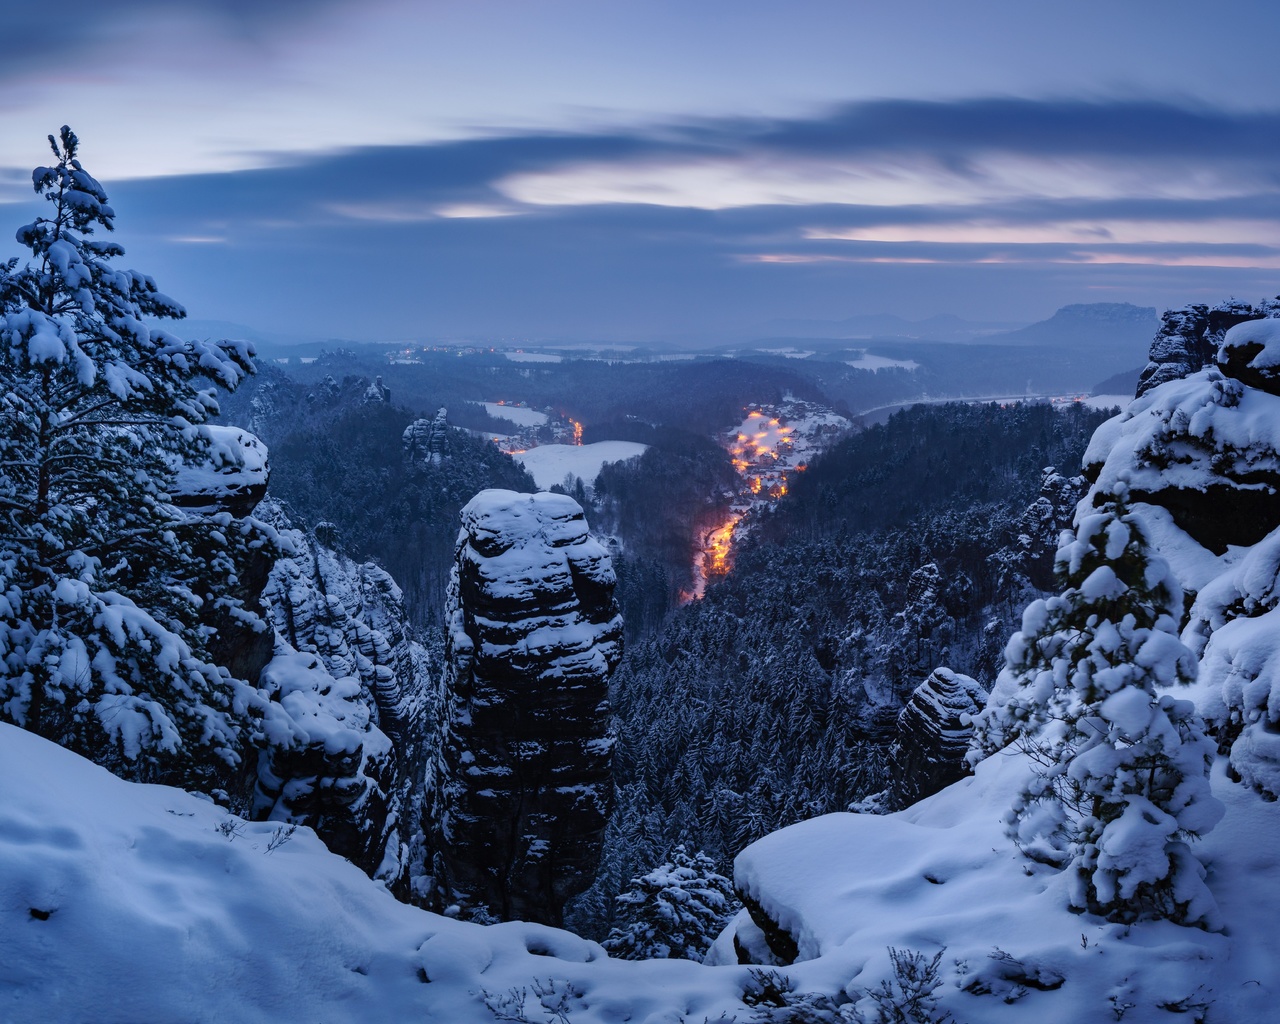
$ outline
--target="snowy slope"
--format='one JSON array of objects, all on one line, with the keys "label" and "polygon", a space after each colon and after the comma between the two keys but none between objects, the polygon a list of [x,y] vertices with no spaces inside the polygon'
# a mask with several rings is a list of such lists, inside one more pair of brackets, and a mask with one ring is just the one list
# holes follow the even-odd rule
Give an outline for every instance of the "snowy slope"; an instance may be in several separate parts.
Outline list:
[{"label": "snowy slope", "polygon": [[[12,726],[0,725],[0,1022],[355,1022],[407,1020],[463,1024],[495,1020],[482,999],[524,989],[529,1020],[546,1020],[533,985],[571,993],[566,1005],[573,1024],[604,1022],[752,1021],[756,1012],[738,997],[753,984],[747,967],[608,960],[598,945],[553,929],[520,923],[484,927],[449,920],[398,903],[356,868],[326,851],[307,828],[270,852],[275,823],[242,823],[206,802],[172,788],[125,783],[80,757]],[[822,992],[847,1000],[889,973],[887,946],[932,952],[945,943],[943,1002],[963,1024],[1026,1021],[1051,1024],[1115,1020],[1112,1006],[1131,1001],[1124,1022],[1190,1023],[1197,1016],[1156,1009],[1156,1002],[1208,1001],[1211,1021],[1258,1024],[1274,1020],[1280,935],[1273,926],[1280,906],[1280,808],[1215,775],[1215,793],[1227,803],[1227,817],[1199,848],[1229,929],[1220,935],[1163,923],[1121,926],[1066,911],[1061,875],[1031,866],[1005,840],[999,819],[1020,779],[1018,759],[997,754],[974,777],[893,816],[828,815],[774,834],[739,856],[737,881],[751,893],[770,892],[770,912],[800,922],[804,961],[781,969],[797,993]],[[989,955],[998,947],[1022,964],[1022,974],[1059,987],[1043,992],[1006,977],[1019,969]],[[976,996],[957,987],[977,979],[994,993]],[[727,935],[717,948],[733,956]]]},{"label": "snowy slope", "polygon": [[564,483],[566,475],[571,474],[582,479],[588,487],[592,484],[605,463],[623,461],[643,454],[648,446],[640,443],[621,441],[603,441],[585,445],[542,445],[513,456],[533,477],[539,488],[547,489],[554,485]]},{"label": "snowy slope", "polygon": [[[737,857],[734,883],[798,939],[800,962],[781,969],[808,988],[829,991],[842,985],[854,996],[891,974],[887,947],[910,948],[931,955],[945,945],[939,1002],[963,1022],[1033,1021],[1037,1024],[1071,1024],[1114,1019],[1112,997],[1135,1004],[1123,1016],[1125,1023],[1194,1021],[1158,1007],[1186,1001],[1212,1003],[1209,1020],[1248,1024],[1274,1021],[1280,982],[1273,965],[1280,956],[1280,934],[1273,926],[1280,900],[1280,807],[1227,780],[1220,763],[1213,779],[1215,795],[1227,805],[1227,817],[1195,850],[1209,868],[1208,882],[1228,923],[1226,935],[1155,921],[1126,926],[1067,910],[1067,874],[1029,861],[1006,838],[1001,820],[1024,781],[1026,764],[1021,755],[1001,753],[980,764],[975,775],[901,812],[883,817],[839,813],[811,819],[765,837]],[[990,994],[967,993],[965,986],[992,989]],[[992,956],[999,949],[1024,966]],[[731,954],[722,936],[717,952]],[[1041,992],[1034,984],[1058,986]]]},{"label": "snowy slope", "polygon": [[530,1020],[541,1021],[534,983],[570,990],[571,1019],[576,1022],[672,1020],[675,1010],[697,1020],[742,1008],[736,997],[746,983],[747,968],[708,969],[683,960],[642,963],[609,960],[598,945],[550,928],[518,922],[488,927],[456,922],[399,903],[351,864],[329,853],[305,827],[272,852],[267,848],[278,824],[240,822],[208,802],[172,788],[126,783],[78,756],[10,725],[0,724],[0,1022],[131,1024],[139,1022],[324,1022],[421,1021],[460,1024],[494,1021],[482,997],[526,988]]}]

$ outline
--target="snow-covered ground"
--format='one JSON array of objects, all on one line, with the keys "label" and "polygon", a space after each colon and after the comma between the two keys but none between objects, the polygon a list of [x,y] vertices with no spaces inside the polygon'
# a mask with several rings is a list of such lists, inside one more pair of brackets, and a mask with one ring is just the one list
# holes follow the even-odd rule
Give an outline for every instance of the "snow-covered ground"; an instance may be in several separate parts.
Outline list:
[{"label": "snow-covered ground", "polygon": [[677,1009],[697,1020],[731,1009],[746,979],[746,968],[711,970],[683,960],[641,964],[609,960],[600,946],[558,930],[519,922],[486,927],[446,919],[399,903],[351,864],[329,853],[309,829],[301,828],[272,850],[279,823],[244,823],[208,802],[175,789],[123,782],[79,756],[7,724],[0,724],[0,1021],[80,1024],[349,1022],[426,1021],[441,1024],[492,1024],[495,1018],[483,1001],[524,989],[530,1021],[544,1020],[534,986],[547,986],[564,996],[573,1022],[670,1020]]},{"label": "snow-covered ground", "polygon": [[1087,397],[1083,399],[1084,404],[1094,409],[1104,409],[1117,408],[1124,409],[1133,399],[1133,395],[1105,394]]},{"label": "snow-covered ground", "polygon": [[857,360],[846,360],[846,364],[856,369],[869,370],[874,370],[890,368],[902,368],[910,370],[919,369],[919,364],[913,360],[896,360],[891,358],[868,354],[864,352]]},{"label": "snow-covered ground", "polygon": [[[754,985],[748,967],[675,961],[614,961],[596,944],[548,927],[516,923],[484,927],[446,919],[401,904],[302,828],[272,850],[277,823],[246,823],[181,790],[123,782],[78,756],[10,725],[0,725],[0,1020],[20,1022],[353,1022],[410,1020],[492,1024],[497,1001],[523,991],[529,1021],[553,1020],[543,1007],[561,1001],[572,1024],[759,1021],[740,996]],[[1123,1018],[1126,1024],[1176,1024],[1198,1020],[1193,1004],[1207,1004],[1209,1021],[1261,1024],[1277,1019],[1280,899],[1280,804],[1267,804],[1217,771],[1213,790],[1228,806],[1225,820],[1197,847],[1228,928],[1220,935],[1160,922],[1123,926],[1067,912],[1063,875],[1031,864],[1012,847],[999,822],[1023,776],[1019,757],[999,754],[980,765],[976,776],[890,817],[831,814],[773,834],[738,856],[736,881],[800,937],[801,961],[778,969],[797,995],[810,991],[847,1002],[891,975],[888,946],[931,955],[943,946],[941,1003],[966,1024],[1074,1024]],[[721,961],[734,958],[728,932],[713,951]]]},{"label": "snow-covered ground", "polygon": [[[734,881],[798,938],[802,962],[784,969],[802,990],[830,991],[842,985],[851,997],[892,975],[887,947],[909,948],[931,956],[943,946],[941,1002],[959,1021],[1063,1024],[1124,1019],[1126,1024],[1198,1020],[1259,1024],[1278,1019],[1280,932],[1273,925],[1280,901],[1280,804],[1267,803],[1243,786],[1227,781],[1221,762],[1213,777],[1214,794],[1226,804],[1227,816],[1195,849],[1209,871],[1207,881],[1229,925],[1221,935],[1159,921],[1123,926],[1067,910],[1066,873],[1035,864],[1020,853],[1005,836],[1001,819],[1024,783],[1028,766],[1021,754],[1000,753],[978,766],[977,774],[897,814],[884,817],[838,814],[812,819],[770,835],[738,855]],[[716,943],[720,960],[732,955],[728,934]],[[1207,1018],[1197,1017],[1190,1008],[1197,1002],[1210,1005]]]},{"label": "snow-covered ground", "polygon": [[756,350],[763,353],[782,356],[786,358],[801,359],[809,358],[815,354],[815,350],[803,350],[792,347],[787,347],[783,348],[763,348]]},{"label": "snow-covered ground", "polygon": [[521,426],[541,426],[550,421],[546,413],[524,407],[490,402],[482,403],[486,411],[493,417],[503,419]]},{"label": "snow-covered ground", "polygon": [[513,455],[533,477],[539,488],[547,489],[556,484],[563,484],[568,473],[581,478],[589,488],[605,463],[621,461],[641,455],[649,446],[640,443],[620,441],[603,441],[587,445],[543,445]]},{"label": "snow-covered ground", "polygon": [[509,361],[529,363],[561,363],[563,358],[560,354],[522,351],[506,351],[502,353]]}]

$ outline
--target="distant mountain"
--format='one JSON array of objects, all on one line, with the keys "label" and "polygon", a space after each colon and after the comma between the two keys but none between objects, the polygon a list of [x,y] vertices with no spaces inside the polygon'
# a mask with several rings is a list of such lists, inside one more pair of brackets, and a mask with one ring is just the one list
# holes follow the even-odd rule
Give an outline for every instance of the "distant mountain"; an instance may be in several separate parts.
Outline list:
[{"label": "distant mountain", "polygon": [[1141,363],[1160,324],[1156,309],[1152,307],[1141,307],[1127,303],[1070,304],[1061,308],[1050,318],[1015,330],[988,335],[982,339],[985,344],[1038,346],[1067,346],[1072,348],[1103,349],[1110,355],[1131,352],[1132,358],[1126,360],[1124,365],[1135,365]]},{"label": "distant mountain", "polygon": [[950,314],[941,314],[921,320],[910,320],[894,314],[864,314],[839,320],[795,319],[770,320],[760,326],[759,333],[770,338],[797,337],[812,339],[850,340],[883,337],[924,339],[938,341],[960,341],[1002,331],[1008,331],[1019,325],[1009,322],[975,322]]}]

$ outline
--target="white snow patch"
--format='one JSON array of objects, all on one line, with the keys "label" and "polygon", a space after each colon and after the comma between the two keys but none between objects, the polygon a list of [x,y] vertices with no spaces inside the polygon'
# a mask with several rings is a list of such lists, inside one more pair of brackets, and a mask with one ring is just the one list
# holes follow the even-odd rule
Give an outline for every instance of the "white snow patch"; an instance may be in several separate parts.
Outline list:
[{"label": "white snow patch", "polygon": [[909,370],[919,369],[919,364],[913,360],[897,360],[886,357],[868,354],[864,352],[857,360],[845,360],[846,364],[854,368],[864,370],[875,370],[891,368],[901,368]]},{"label": "white snow patch", "polygon": [[1114,394],[1105,394],[1086,397],[1082,401],[1088,408],[1103,410],[1113,408],[1125,409],[1134,399],[1132,395]]},{"label": "white snow patch", "polygon": [[548,417],[545,413],[524,407],[487,402],[482,403],[486,411],[493,417],[503,419],[521,426],[540,426],[548,423]]},{"label": "white snow patch", "polygon": [[763,348],[756,350],[763,353],[782,356],[786,358],[799,359],[805,359],[815,354],[815,350],[802,350],[791,347],[785,348]]},{"label": "white snow patch", "polygon": [[559,363],[563,361],[563,357],[559,354],[519,351],[506,351],[502,354],[510,361],[526,363]]},{"label": "white snow patch", "polygon": [[556,484],[562,484],[569,473],[580,478],[590,487],[604,464],[639,457],[649,446],[639,443],[622,441],[603,441],[587,445],[543,445],[513,456],[533,477],[539,488],[547,489]]},{"label": "white snow patch", "polygon": [[[939,1003],[968,1024],[1033,1020],[1040,1024],[1065,1024],[1113,1019],[1112,995],[1133,1004],[1123,1019],[1153,1024],[1171,1019],[1161,1006],[1187,1001],[1212,1003],[1212,1018],[1258,1024],[1273,1019],[1280,979],[1269,965],[1280,952],[1280,935],[1271,924],[1280,905],[1280,804],[1267,802],[1226,778],[1221,758],[1213,777],[1213,792],[1228,807],[1224,821],[1194,848],[1209,869],[1209,884],[1228,925],[1225,935],[1163,922],[1143,922],[1127,927],[1067,910],[1068,874],[1030,862],[1007,839],[1000,821],[1025,782],[1029,767],[1022,754],[996,753],[977,767],[977,774],[895,815],[832,814],[805,821],[765,837],[742,852],[735,861],[735,883],[797,940],[800,962],[783,969],[802,989],[844,989],[854,998],[893,974],[886,947],[918,950],[929,956],[945,945]],[[1054,991],[1038,991],[1007,976],[1019,972],[1011,961],[992,957],[998,949],[1044,980],[1065,979]],[[991,988],[991,994],[976,995],[962,990],[974,980]],[[732,947],[723,936],[714,949],[725,959]]]}]

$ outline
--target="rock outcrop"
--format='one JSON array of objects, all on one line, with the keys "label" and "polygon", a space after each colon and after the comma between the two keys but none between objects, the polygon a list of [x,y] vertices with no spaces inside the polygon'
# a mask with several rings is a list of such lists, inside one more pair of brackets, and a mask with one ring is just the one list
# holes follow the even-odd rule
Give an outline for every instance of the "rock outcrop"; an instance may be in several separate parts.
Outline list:
[{"label": "rock outcrop", "polygon": [[427,652],[406,633],[402,592],[388,573],[373,563],[359,564],[327,547],[320,538],[328,534],[323,523],[310,536],[290,527],[278,507],[268,508],[297,553],[275,564],[264,594],[276,635],[276,656],[264,672],[261,687],[287,710],[299,727],[288,743],[267,748],[259,768],[258,814],[312,825],[331,848],[387,882],[399,896],[408,896],[414,825],[420,815],[422,773],[427,755],[434,752],[431,729],[434,673]]},{"label": "rock outcrop", "polygon": [[[271,702],[273,712],[266,721],[267,744],[259,756],[252,812],[253,818],[306,825],[314,829],[331,851],[347,858],[373,876],[382,865],[388,843],[388,814],[395,783],[395,755],[390,738],[379,729],[356,676],[333,677],[316,654],[295,651],[277,634],[276,654],[260,674],[259,689]],[[398,848],[392,848],[392,858],[397,861]]]},{"label": "rock outcrop", "polygon": [[441,905],[456,904],[467,916],[560,924],[564,903],[592,883],[612,795],[607,683],[621,655],[623,623],[613,596],[615,577],[605,548],[589,535],[581,507],[566,495],[486,489],[464,506],[448,598],[443,748],[433,772],[433,806],[425,821],[435,849],[435,885]]},{"label": "rock outcrop", "polygon": [[939,667],[915,690],[897,719],[897,738],[891,750],[893,777],[889,790],[890,810],[905,807],[946,787],[969,773],[965,758],[973,732],[970,717],[980,711],[986,702],[987,692],[971,677]]},{"label": "rock outcrop", "polygon": [[1280,298],[1253,305],[1232,299],[1212,307],[1202,304],[1194,304],[1178,310],[1168,310],[1162,316],[1162,324],[1151,345],[1148,364],[1141,374],[1136,394],[1140,397],[1161,384],[1185,377],[1215,363],[1220,345],[1227,331],[1238,324],[1255,319],[1280,316]]},{"label": "rock outcrop", "polygon": [[1226,332],[1217,350],[1216,361],[1223,374],[1238,380],[1246,385],[1274,395],[1280,395],[1280,318],[1273,317],[1240,323]]},{"label": "rock outcrop", "polygon": [[447,434],[450,428],[447,422],[447,409],[441,407],[434,418],[429,420],[424,418],[416,420],[405,429],[402,440],[406,456],[413,464],[424,465],[430,464],[438,466],[442,463],[446,450]]},{"label": "rock outcrop", "polygon": [[[1169,512],[1177,526],[1210,551],[1221,554],[1231,545],[1254,545],[1280,522],[1280,397],[1209,367],[1182,379],[1172,380],[1141,395],[1121,414],[1098,429],[1084,457],[1084,473],[1097,494],[1107,495],[1116,483],[1124,482],[1132,500],[1160,506]],[[1280,336],[1267,321],[1232,326],[1220,343],[1219,365],[1277,391],[1271,362],[1280,346]]]},{"label": "rock outcrop", "polygon": [[[224,601],[206,601],[201,610],[201,620],[210,631],[206,646],[212,659],[236,677],[256,685],[262,670],[274,655],[275,640],[268,624],[256,614],[261,608],[260,600],[278,548],[270,528],[250,517],[265,496],[269,478],[269,457],[266,445],[253,433],[235,426],[210,425],[205,428],[210,438],[207,461],[199,464],[178,467],[170,495],[173,505],[192,516],[220,517],[222,531],[257,532],[264,543],[250,545],[233,567],[235,586],[228,596],[242,603],[242,612],[233,614]],[[197,553],[210,564],[227,557],[221,544],[206,542]]]},{"label": "rock outcrop", "polygon": [[226,512],[237,518],[250,514],[265,496],[269,477],[269,462],[267,448],[257,436],[239,427],[211,425],[206,427],[211,439],[207,463],[197,466],[183,466],[177,472],[172,499],[175,506],[195,512],[210,514]]},{"label": "rock outcrop", "polygon": [[[1191,604],[1182,640],[1199,659],[1199,676],[1194,695],[1198,709],[1229,759],[1231,772],[1272,800],[1280,796],[1280,627],[1276,582],[1280,559],[1280,319],[1270,316],[1230,326],[1218,343],[1213,365],[1152,389],[1097,431],[1085,456],[1085,473],[1094,485],[1080,509],[1099,503],[1118,485],[1127,486],[1135,506],[1178,573]],[[1280,305],[1267,303],[1269,312],[1280,312]]]}]

